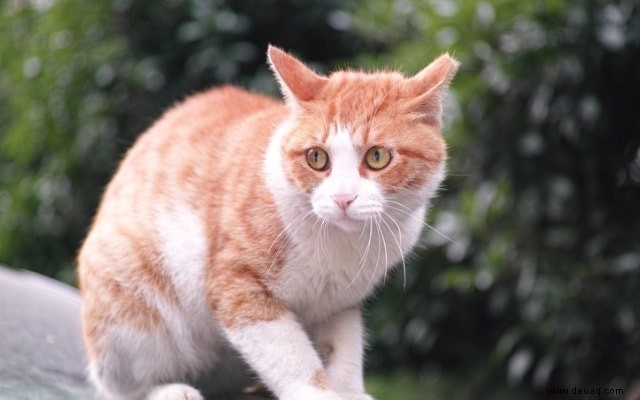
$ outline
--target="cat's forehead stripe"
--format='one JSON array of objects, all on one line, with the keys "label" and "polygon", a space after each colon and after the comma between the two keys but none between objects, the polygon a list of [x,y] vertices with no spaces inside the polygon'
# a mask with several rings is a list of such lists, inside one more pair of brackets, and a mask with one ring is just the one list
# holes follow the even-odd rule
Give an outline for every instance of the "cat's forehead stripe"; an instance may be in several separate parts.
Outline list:
[{"label": "cat's forehead stripe", "polygon": [[[325,140],[322,141],[327,144],[331,138],[339,136],[342,143],[346,144],[348,143],[350,147],[359,147],[366,142],[366,139],[368,128],[354,127],[352,125],[338,122],[339,123],[332,124],[330,129],[325,135]],[[365,133],[365,139],[364,141],[358,136],[361,136],[363,130]]]},{"label": "cat's forehead stripe", "polygon": [[352,134],[350,128],[345,125],[339,124],[335,124],[330,130],[330,134],[326,142],[327,146],[333,151],[339,150],[354,149]]},{"label": "cat's forehead stripe", "polygon": [[345,134],[349,137],[351,129],[345,124],[341,123],[337,123],[333,125],[332,126],[330,130],[330,135],[333,136],[341,136]]}]

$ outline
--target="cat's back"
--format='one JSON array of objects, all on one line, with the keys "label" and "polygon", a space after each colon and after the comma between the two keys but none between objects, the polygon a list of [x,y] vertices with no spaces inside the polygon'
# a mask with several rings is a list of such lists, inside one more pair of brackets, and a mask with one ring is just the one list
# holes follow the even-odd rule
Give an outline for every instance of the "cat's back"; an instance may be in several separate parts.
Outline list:
[{"label": "cat's back", "polygon": [[220,158],[232,153],[238,143],[242,143],[248,140],[268,141],[272,132],[261,128],[265,121],[252,123],[255,119],[272,120],[282,113],[283,106],[280,102],[265,96],[227,85],[192,95],[169,110],[150,127],[138,140],[128,153],[118,173],[130,167],[133,162],[143,159],[147,170],[157,166],[166,168],[167,163],[144,156],[159,156],[163,161],[172,160],[168,168],[178,167],[182,164],[206,163],[212,173],[216,166],[225,166]]},{"label": "cat's back", "polygon": [[[274,126],[284,117],[284,106],[274,99],[231,86],[222,86],[193,95],[170,109],[145,132],[128,152],[106,190],[97,218],[101,218],[103,214],[124,213],[131,214],[138,205],[147,206],[163,200],[179,198],[197,208],[206,204],[205,198],[214,194],[223,184],[222,180],[231,173],[231,169],[249,155],[252,148],[260,148],[259,143],[268,143]],[[248,151],[237,151],[249,144]],[[145,211],[141,209],[136,212],[143,216]],[[262,157],[259,153],[254,157]]]},{"label": "cat's back", "polygon": [[199,93],[193,94],[167,111],[148,131],[155,133],[159,130],[163,130],[167,127],[180,127],[181,132],[194,131],[205,129],[211,132],[217,132],[224,135],[225,126],[238,120],[244,118],[268,108],[281,106],[280,102],[268,97],[229,85],[215,87]]},{"label": "cat's back", "polygon": [[[80,251],[78,259],[81,283],[87,269],[94,270],[100,265],[109,265],[108,270],[113,271],[114,265],[122,266],[123,271],[135,271],[130,265],[142,265],[160,257],[158,242],[167,229],[158,223],[172,215],[174,227],[186,225],[187,220],[200,227],[206,220],[213,230],[220,219],[229,196],[238,197],[232,177],[241,175],[247,186],[257,186],[262,177],[258,167],[263,157],[274,129],[286,116],[286,109],[282,103],[268,97],[230,86],[223,86],[192,95],[169,110],[141,135],[125,156],[106,189],[91,229]],[[198,237],[206,233],[199,228]],[[183,219],[185,212],[189,218]]]}]

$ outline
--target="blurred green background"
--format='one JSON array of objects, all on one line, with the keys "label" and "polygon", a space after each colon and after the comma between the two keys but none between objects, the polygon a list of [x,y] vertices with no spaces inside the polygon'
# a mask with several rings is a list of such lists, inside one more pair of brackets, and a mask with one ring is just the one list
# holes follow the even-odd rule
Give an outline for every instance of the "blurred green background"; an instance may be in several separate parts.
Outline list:
[{"label": "blurred green background", "polygon": [[0,262],[74,283],[74,254],[88,227],[102,190],[126,148],[162,111],[187,95],[217,83],[229,82],[277,95],[276,85],[266,66],[264,53],[269,42],[288,49],[322,72],[344,67],[372,69],[387,67],[413,74],[444,50],[463,61],[453,85],[446,117],[445,137],[450,146],[450,174],[433,208],[422,248],[412,256],[405,275],[398,273],[367,309],[370,343],[367,362],[370,390],[381,399],[549,399],[548,388],[623,388],[626,398],[640,398],[640,10],[638,1],[576,0],[502,1],[422,0],[234,1],[214,0],[6,0],[0,4]]}]

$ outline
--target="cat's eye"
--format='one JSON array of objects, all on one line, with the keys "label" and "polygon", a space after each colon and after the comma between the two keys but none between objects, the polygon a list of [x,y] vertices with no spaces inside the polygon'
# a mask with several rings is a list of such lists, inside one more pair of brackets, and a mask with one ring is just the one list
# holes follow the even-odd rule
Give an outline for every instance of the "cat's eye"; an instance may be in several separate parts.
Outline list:
[{"label": "cat's eye", "polygon": [[390,163],[391,159],[391,153],[388,149],[381,147],[376,146],[369,149],[365,157],[365,162],[369,168],[375,170],[379,170],[384,168]]},{"label": "cat's eye", "polygon": [[307,164],[313,169],[319,171],[323,171],[327,169],[329,165],[329,157],[325,150],[317,147],[313,147],[308,150],[306,154]]}]

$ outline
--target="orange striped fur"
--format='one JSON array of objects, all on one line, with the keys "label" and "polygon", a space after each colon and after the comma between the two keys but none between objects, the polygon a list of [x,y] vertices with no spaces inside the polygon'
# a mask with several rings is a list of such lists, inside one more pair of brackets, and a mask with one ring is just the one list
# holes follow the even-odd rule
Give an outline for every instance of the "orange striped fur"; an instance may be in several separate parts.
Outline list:
[{"label": "orange striped fur", "polygon": [[[279,399],[367,399],[362,382],[362,331],[359,305],[393,265],[397,264],[418,240],[428,202],[444,176],[446,147],[440,133],[441,105],[458,63],[446,54],[409,79],[396,72],[370,73],[341,70],[327,77],[316,74],[298,60],[271,46],[268,58],[284,94],[285,103],[227,85],[192,96],[168,111],[139,138],[108,185],[91,229],[78,255],[79,277],[83,300],[82,319],[91,377],[101,394],[114,399],[202,399],[200,392],[183,382],[205,370],[224,371],[221,349],[231,346]],[[366,153],[376,146],[390,153],[390,162],[377,170],[367,164]],[[318,148],[329,156],[325,170],[311,168],[307,151]]]}]

